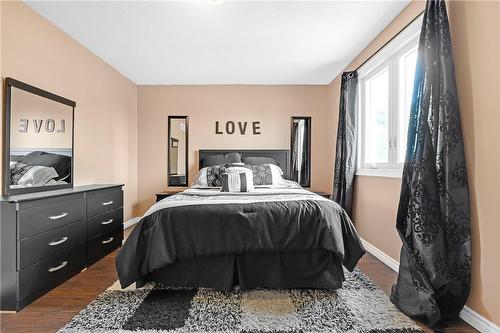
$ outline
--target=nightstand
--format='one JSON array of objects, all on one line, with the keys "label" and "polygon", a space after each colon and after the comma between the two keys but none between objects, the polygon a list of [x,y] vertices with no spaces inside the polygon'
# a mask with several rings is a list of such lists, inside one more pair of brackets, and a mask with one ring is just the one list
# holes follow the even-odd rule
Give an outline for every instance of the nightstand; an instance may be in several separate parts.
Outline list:
[{"label": "nightstand", "polygon": [[332,198],[331,197],[331,194],[319,191],[312,191],[312,192],[328,199]]},{"label": "nightstand", "polygon": [[166,191],[154,194],[156,195],[156,202],[157,202],[163,199],[176,194],[182,192],[182,190],[178,190],[178,191],[173,190],[171,191]]}]

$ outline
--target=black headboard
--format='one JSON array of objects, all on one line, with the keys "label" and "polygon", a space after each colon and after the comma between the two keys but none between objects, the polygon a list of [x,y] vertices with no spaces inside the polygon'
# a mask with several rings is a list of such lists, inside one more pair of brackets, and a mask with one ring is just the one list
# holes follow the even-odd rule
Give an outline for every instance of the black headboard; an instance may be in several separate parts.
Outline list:
[{"label": "black headboard", "polygon": [[231,153],[238,152],[243,156],[250,157],[268,157],[273,158],[277,162],[279,167],[283,170],[283,176],[285,179],[289,179],[290,171],[290,165],[289,150],[285,149],[253,149],[249,150],[243,149],[222,149],[218,150],[199,150],[199,167],[201,170],[202,166],[203,158],[208,156]]}]

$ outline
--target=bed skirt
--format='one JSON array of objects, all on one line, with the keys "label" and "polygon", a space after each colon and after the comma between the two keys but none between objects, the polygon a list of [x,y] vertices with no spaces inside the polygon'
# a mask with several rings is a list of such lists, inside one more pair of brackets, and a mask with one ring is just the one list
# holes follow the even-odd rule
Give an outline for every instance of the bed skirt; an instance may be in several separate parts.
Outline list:
[{"label": "bed skirt", "polygon": [[248,253],[229,255],[202,257],[187,261],[180,261],[161,269],[152,272],[137,282],[136,286],[141,287],[148,282],[157,282],[170,286],[211,288],[228,291],[233,289],[237,285],[243,290],[259,288],[287,289],[294,288],[313,288],[336,289],[341,288],[344,280],[344,275],[341,261],[328,251],[320,249],[301,252],[276,252]]}]

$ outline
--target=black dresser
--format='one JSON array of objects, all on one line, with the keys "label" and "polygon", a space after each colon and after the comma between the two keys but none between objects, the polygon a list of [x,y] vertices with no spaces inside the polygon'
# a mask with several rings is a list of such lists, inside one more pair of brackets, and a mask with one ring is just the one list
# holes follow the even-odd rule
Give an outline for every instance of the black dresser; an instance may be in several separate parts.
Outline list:
[{"label": "black dresser", "polygon": [[0,274],[1,310],[19,310],[34,300],[121,246],[123,238],[123,196],[122,185],[88,185],[66,189],[1,197],[0,206],[0,224],[1,270]]}]

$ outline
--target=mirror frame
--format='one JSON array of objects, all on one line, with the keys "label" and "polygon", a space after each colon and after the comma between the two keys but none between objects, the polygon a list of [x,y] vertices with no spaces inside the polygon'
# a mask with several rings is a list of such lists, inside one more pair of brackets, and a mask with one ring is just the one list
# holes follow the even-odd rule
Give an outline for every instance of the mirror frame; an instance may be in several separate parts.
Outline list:
[{"label": "mirror frame", "polygon": [[[177,187],[183,187],[188,186],[188,173],[189,165],[188,160],[189,152],[188,154],[189,148],[189,116],[168,116],[168,126],[167,149],[167,182],[168,186]],[[170,164],[170,151],[171,129],[171,119],[185,119],[185,138],[186,142],[185,147],[186,147],[185,152],[185,177],[186,179],[184,183],[180,184],[172,184],[171,176],[170,173],[171,169]]]},{"label": "mirror frame", "polygon": [[[3,194],[8,195],[29,193],[56,190],[73,187],[74,177],[74,111],[76,106],[76,102],[22,82],[9,77],[5,78],[4,99],[4,107],[5,109],[3,123],[4,134],[3,155],[3,166],[4,170],[3,181]],[[70,182],[68,184],[41,186],[25,188],[11,189],[10,186],[10,168],[9,164],[10,158],[10,137],[11,131],[10,127],[11,115],[11,95],[12,87],[14,87],[39,96],[68,106],[72,108],[71,115],[72,119],[71,148],[72,149]]]},{"label": "mirror frame", "polygon": [[307,165],[307,182],[303,184],[298,183],[303,187],[310,188],[311,186],[311,172],[312,162],[311,158],[312,136],[312,117],[308,116],[291,116],[290,121],[290,179],[294,180],[293,179],[292,171],[293,165],[293,159],[292,161],[293,155],[293,128],[294,120],[305,120],[308,124],[308,131],[307,135],[308,145],[307,160],[308,158]]}]

